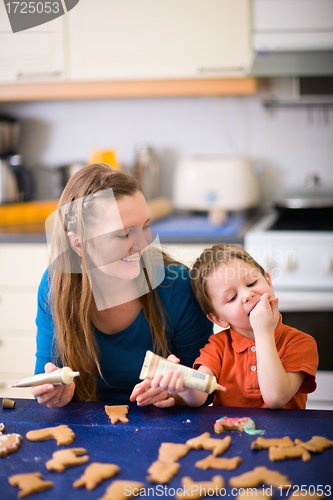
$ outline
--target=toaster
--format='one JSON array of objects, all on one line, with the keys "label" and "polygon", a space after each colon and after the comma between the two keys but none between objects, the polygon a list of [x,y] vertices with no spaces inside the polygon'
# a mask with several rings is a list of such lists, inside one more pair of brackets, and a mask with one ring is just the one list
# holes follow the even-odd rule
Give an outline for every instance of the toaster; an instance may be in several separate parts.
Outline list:
[{"label": "toaster", "polygon": [[174,178],[173,195],[173,201],[175,208],[179,209],[199,211],[208,211],[219,209],[230,211],[236,211],[250,208],[258,204],[260,193],[258,176],[255,172],[251,161],[245,158],[225,157],[197,157],[181,159],[176,166]]}]

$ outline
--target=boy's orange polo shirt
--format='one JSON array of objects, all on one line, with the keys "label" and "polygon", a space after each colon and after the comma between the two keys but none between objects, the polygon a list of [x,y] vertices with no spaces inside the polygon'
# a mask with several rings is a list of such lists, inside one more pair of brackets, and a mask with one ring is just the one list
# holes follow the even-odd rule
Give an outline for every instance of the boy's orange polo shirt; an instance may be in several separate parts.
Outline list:
[{"label": "boy's orange polo shirt", "polygon": [[[226,387],[226,392],[216,391],[213,402],[213,406],[258,407],[267,408],[260,393],[257,372],[257,366],[255,342],[233,330],[229,329],[211,336],[207,345],[201,351],[193,366],[197,369],[201,365],[205,365],[214,373],[218,383]],[[309,335],[293,328],[282,324],[281,314],[275,333],[275,341],[280,359],[286,372],[305,372],[306,376],[300,388],[293,398],[283,408],[306,409],[307,394],[314,391],[316,387],[315,377],[318,365],[317,345],[315,339]]]}]

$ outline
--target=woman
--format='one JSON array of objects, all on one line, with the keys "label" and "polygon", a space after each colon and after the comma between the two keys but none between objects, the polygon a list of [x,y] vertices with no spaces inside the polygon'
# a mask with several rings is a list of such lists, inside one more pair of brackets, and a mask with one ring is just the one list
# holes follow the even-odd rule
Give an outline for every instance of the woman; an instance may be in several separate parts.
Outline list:
[{"label": "woman", "polygon": [[[152,238],[149,226],[150,215],[144,196],[136,179],[105,164],[92,164],[83,168],[70,179],[60,199],[53,230],[51,264],[42,279],[38,292],[36,373],[49,372],[60,366],[69,366],[81,374],[69,386],[54,386],[49,384],[33,387],[32,392],[39,402],[50,407],[62,407],[72,400],[87,401],[100,400],[118,403],[137,401],[138,405],[153,404],[160,407],[172,406],[176,401],[166,391],[151,388],[149,379],[139,383],[139,373],[147,350],[152,350],[164,356],[171,352],[179,358],[181,363],[190,367],[212,333],[212,326],[203,314],[192,293],[187,269],[151,247]],[[163,276],[156,279],[160,272],[159,256],[162,260]],[[144,273],[142,263],[146,259]]]}]

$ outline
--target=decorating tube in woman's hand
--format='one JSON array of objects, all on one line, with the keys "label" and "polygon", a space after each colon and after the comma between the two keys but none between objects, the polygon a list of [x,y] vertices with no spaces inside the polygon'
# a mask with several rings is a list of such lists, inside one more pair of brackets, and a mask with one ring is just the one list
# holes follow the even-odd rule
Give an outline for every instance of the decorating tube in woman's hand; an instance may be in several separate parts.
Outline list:
[{"label": "decorating tube in woman's hand", "polygon": [[72,383],[74,378],[80,375],[80,373],[72,371],[72,369],[68,367],[63,367],[63,368],[53,371],[49,373],[44,373],[36,375],[35,376],[23,379],[10,387],[31,387],[35,386],[49,383],[55,385],[67,385]]}]

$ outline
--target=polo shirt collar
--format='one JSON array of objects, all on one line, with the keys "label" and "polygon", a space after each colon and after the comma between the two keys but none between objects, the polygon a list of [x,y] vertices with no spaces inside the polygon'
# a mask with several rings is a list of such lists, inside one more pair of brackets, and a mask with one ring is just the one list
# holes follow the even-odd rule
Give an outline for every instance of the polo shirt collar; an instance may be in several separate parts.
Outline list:
[{"label": "polo shirt collar", "polygon": [[[254,340],[250,339],[235,331],[230,328],[230,333],[232,346],[235,352],[239,353],[243,352],[256,342]],[[282,316],[279,312],[279,321],[277,326],[275,330],[275,343],[277,343],[283,332]]]}]

